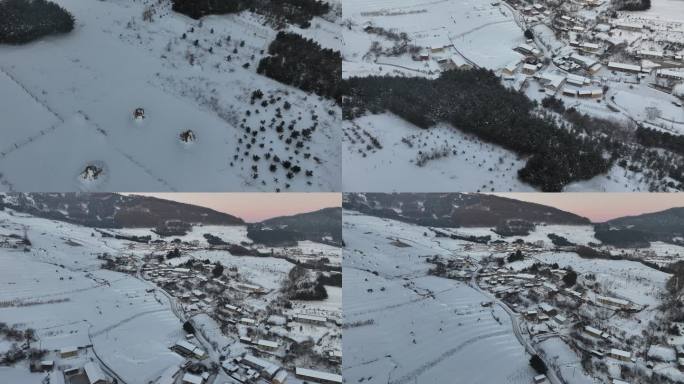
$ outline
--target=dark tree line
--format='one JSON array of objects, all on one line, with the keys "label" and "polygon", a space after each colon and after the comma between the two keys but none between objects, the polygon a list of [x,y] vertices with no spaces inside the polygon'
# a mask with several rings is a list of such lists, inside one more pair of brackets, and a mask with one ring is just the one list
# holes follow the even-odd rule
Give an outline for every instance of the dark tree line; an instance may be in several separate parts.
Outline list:
[{"label": "dark tree line", "polygon": [[595,226],[595,238],[606,244],[621,248],[648,248],[650,245],[649,236],[645,233],[641,231],[632,229],[609,229],[602,226]]},{"label": "dark tree line", "polygon": [[0,2],[0,43],[19,44],[26,43],[47,35],[59,33],[67,33],[74,29],[74,18],[70,13],[60,6],[54,3],[44,0],[34,0],[30,1],[22,0],[4,0]]},{"label": "dark tree line", "polygon": [[284,20],[291,23],[295,23],[307,28],[312,17],[323,15],[329,12],[330,8],[329,4],[325,2],[317,0],[173,0],[173,10],[186,15],[192,18],[197,19],[207,15],[235,13],[245,10],[249,10],[277,20]]},{"label": "dark tree line", "polygon": [[[679,155],[684,156],[684,136],[674,135],[669,133],[642,127],[636,129],[636,137],[638,142],[645,147],[660,148],[671,151]],[[684,184],[684,164],[670,164],[667,170],[668,176]]]},{"label": "dark tree line", "polygon": [[305,38],[295,33],[279,32],[275,40],[270,44],[268,52],[270,56],[261,59],[257,72],[280,82],[297,87],[307,92],[313,92],[319,95],[340,100],[341,58],[340,52],[330,49],[325,49],[313,40]]},{"label": "dark tree line", "polygon": [[558,191],[571,182],[588,179],[606,172],[612,164],[612,159],[604,159],[603,152],[605,144],[589,136],[578,134],[569,129],[561,128],[552,120],[539,117],[532,113],[536,105],[523,94],[504,87],[493,72],[485,69],[446,71],[437,79],[394,77],[368,77],[347,79],[343,84],[343,110],[345,119],[353,119],[367,112],[378,113],[389,111],[422,128],[429,128],[439,122],[448,122],[460,130],[477,135],[480,139],[496,144],[525,156],[530,156],[526,166],[518,172],[519,178],[545,191]]},{"label": "dark tree line", "polygon": [[567,238],[557,235],[553,233],[548,233],[547,236],[552,242],[555,246],[560,246],[558,247],[565,246],[574,246],[575,244],[567,240]]},{"label": "dark tree line", "polygon": [[649,128],[639,127],[636,132],[636,136],[639,143],[645,146],[661,148],[669,150],[681,155],[684,156],[684,136],[679,136]]}]

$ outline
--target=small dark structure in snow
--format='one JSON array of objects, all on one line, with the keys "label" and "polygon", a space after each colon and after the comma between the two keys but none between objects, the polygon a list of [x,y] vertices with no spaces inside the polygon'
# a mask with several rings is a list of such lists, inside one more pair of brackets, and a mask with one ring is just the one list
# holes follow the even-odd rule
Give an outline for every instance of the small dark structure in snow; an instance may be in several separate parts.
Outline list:
[{"label": "small dark structure in snow", "polygon": [[88,165],[81,174],[81,178],[85,180],[96,180],[103,171],[102,168],[92,165]]},{"label": "small dark structure in snow", "polygon": [[145,112],[143,108],[136,108],[134,112],[134,118],[137,119],[144,119],[145,117]]},{"label": "small dark structure in snow", "polygon": [[180,137],[181,141],[185,142],[186,143],[193,142],[196,140],[196,136],[192,130],[187,130],[183,132],[181,132]]}]

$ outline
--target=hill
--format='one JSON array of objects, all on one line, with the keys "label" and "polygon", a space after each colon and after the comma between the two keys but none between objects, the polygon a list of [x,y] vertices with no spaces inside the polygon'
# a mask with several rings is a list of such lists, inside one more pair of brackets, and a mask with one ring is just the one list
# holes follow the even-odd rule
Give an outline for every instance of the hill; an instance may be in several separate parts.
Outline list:
[{"label": "hill", "polygon": [[493,227],[502,225],[503,223],[524,221],[534,224],[544,223],[549,224],[586,225],[590,223],[586,218],[554,208],[538,204],[525,202],[492,195],[478,194],[447,193],[383,194],[373,193],[344,195],[343,208],[359,211],[366,214],[393,219],[425,226],[444,227]]},{"label": "hill", "polygon": [[298,241],[307,240],[336,246],[340,246],[342,242],[342,221],[341,208],[325,208],[317,211],[288,216],[278,217],[266,220],[258,223],[248,225],[248,236],[255,242],[273,246],[280,245],[293,244]]},{"label": "hill", "polygon": [[677,244],[684,244],[684,207],[678,207],[669,209],[662,211],[634,216],[623,217],[611,220],[607,222],[595,225],[596,237],[605,243],[617,246],[626,247],[647,247],[649,241],[660,241]]},{"label": "hill", "polygon": [[163,226],[167,222],[181,222],[193,224],[241,225],[245,222],[240,218],[203,207],[145,196],[101,193],[19,193],[0,195],[0,204],[12,209],[39,217],[62,221],[91,227],[110,228],[127,228]]}]

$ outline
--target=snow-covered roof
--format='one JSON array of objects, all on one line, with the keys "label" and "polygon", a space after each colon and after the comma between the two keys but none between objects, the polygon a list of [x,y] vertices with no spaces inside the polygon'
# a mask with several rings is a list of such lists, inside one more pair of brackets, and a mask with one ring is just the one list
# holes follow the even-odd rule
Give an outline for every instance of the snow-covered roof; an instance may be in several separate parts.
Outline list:
[{"label": "snow-covered roof", "polygon": [[189,373],[185,373],[182,379],[183,383],[196,384],[202,384],[203,380],[204,379],[200,376]]},{"label": "snow-covered roof", "polygon": [[105,376],[100,367],[93,362],[89,362],[85,364],[84,369],[87,377],[90,383],[96,383],[107,380]]},{"label": "snow-covered roof", "polygon": [[267,373],[269,377],[273,377],[280,368],[279,366],[269,361],[248,354],[244,356],[242,360],[251,365],[258,368],[263,371]]},{"label": "snow-covered roof", "polygon": [[610,352],[611,355],[623,357],[627,358],[631,358],[631,353],[626,351],[614,348],[612,348]]},{"label": "snow-covered roof", "polygon": [[670,69],[660,69],[656,71],[656,74],[660,76],[671,77],[680,79],[684,79],[684,71],[678,71]]},{"label": "snow-covered roof", "polygon": [[278,348],[279,344],[275,341],[260,339],[257,341],[257,345],[269,348]]},{"label": "snow-covered roof", "polygon": [[628,64],[616,62],[612,61],[608,63],[608,67],[612,69],[616,69],[632,71],[637,72],[641,71],[641,67],[637,65]]},{"label": "snow-covered roof", "polygon": [[342,383],[342,376],[336,374],[325,372],[308,369],[297,367],[295,371],[296,375],[307,378],[321,380],[338,383]]},{"label": "snow-covered roof", "polygon": [[72,346],[68,346],[70,347],[64,347],[60,349],[60,353],[63,354],[71,353],[76,352],[78,351],[78,347]]},{"label": "snow-covered roof", "polygon": [[280,370],[275,376],[273,380],[273,382],[277,382],[284,383],[286,380],[288,376],[288,375],[287,371],[283,370]]},{"label": "snow-covered roof", "polygon": [[607,296],[597,296],[598,300],[607,302],[613,304],[623,306],[627,306],[631,303],[627,300],[609,297]]},{"label": "snow-covered roof", "polygon": [[295,320],[304,320],[318,322],[326,322],[327,318],[319,316],[302,314],[296,314],[293,316]]}]

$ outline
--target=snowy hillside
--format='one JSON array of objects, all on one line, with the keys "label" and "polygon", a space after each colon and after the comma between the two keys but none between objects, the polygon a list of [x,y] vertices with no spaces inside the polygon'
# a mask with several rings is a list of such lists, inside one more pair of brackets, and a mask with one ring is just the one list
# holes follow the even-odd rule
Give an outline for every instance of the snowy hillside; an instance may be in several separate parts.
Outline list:
[{"label": "snowy hillside", "polygon": [[[684,112],[678,90],[684,80],[682,16],[665,14],[675,6],[670,1],[662,0],[647,12],[620,12],[612,15],[611,1],[541,2],[472,0],[454,2],[394,1],[351,1],[343,8],[343,76],[350,87],[343,113],[343,188],[347,191],[380,190],[384,184],[392,184],[391,190],[403,192],[438,191],[600,191],[604,192],[681,190],[684,179],[682,165]],[[480,72],[485,69],[498,79],[499,89],[483,96],[449,74]],[[533,107],[528,109],[505,97],[507,90],[523,96]],[[539,131],[533,121],[520,122],[528,114],[551,123]]]},{"label": "snowy hillside", "polygon": [[[680,332],[682,317],[677,301],[681,299],[681,288],[676,284],[681,274],[681,246],[655,242],[645,249],[617,249],[600,244],[591,225],[539,225],[526,236],[498,236],[492,227],[437,228],[407,223],[345,209],[343,266],[345,322],[345,373],[354,381],[401,383],[427,383],[450,381],[454,376],[467,383],[528,383],[538,376],[535,382],[584,384],[617,379],[637,383],[679,383],[683,375],[675,357],[675,350],[681,350],[684,342]],[[544,371],[533,367],[532,357],[543,363]],[[483,360],[497,369],[481,369]]]},{"label": "snowy hillside", "polygon": [[[515,338],[509,318],[501,308],[486,308],[480,305],[489,298],[465,284],[426,275],[429,265],[424,259],[436,254],[448,257],[463,246],[464,242],[442,242],[423,235],[424,228],[403,223],[345,212],[344,286],[343,304],[345,311],[346,328],[344,332],[344,371],[348,380],[375,383],[421,383],[450,382],[457,371],[457,378],[469,383],[530,383],[535,372],[528,366],[525,350]],[[497,369],[481,369],[485,360]]]},{"label": "snowy hillside", "polygon": [[[267,248],[250,244],[246,225],[199,225],[183,236],[171,238],[156,235],[151,228],[128,228],[103,230],[33,216],[6,208],[0,211],[0,359],[0,381],[33,384],[41,383],[46,374],[30,372],[37,361],[53,361],[54,365],[48,374],[52,383],[78,383],[89,374],[88,362],[99,368],[108,382],[115,380],[122,384],[181,383],[181,377],[192,372],[206,374],[208,382],[237,383],[250,368],[241,358],[252,354],[266,359],[294,383],[302,383],[294,374],[296,366],[332,373],[338,372],[341,355],[341,288],[333,281],[340,276],[341,252],[339,248],[305,241],[289,247]],[[287,300],[281,290],[295,264],[307,266],[327,292],[327,297],[316,300]],[[257,256],[244,256],[231,253],[227,248],[211,244],[207,233],[231,244],[242,244]],[[182,339],[197,350],[189,354],[178,346]],[[297,353],[287,354],[294,342],[301,344]],[[150,241],[130,241],[134,237],[151,236]],[[318,323],[307,323],[307,316],[316,316]],[[184,323],[190,324],[196,331],[193,337]],[[33,335],[24,340],[24,332]]]},{"label": "snowy hillside", "polygon": [[[247,12],[223,16],[210,16],[198,21],[173,12],[169,1],[137,1],[119,0],[97,1],[55,0],[76,17],[75,29],[69,34],[47,37],[25,45],[0,47],[0,114],[4,116],[0,149],[0,190],[103,191],[287,191],[331,191],[340,189],[340,136],[339,131],[340,113],[334,102],[256,74],[256,68],[277,33],[260,16]],[[317,17],[303,34],[339,50],[335,24]],[[290,139],[290,133],[311,130],[311,134]],[[144,118],[133,118],[137,108],[144,108]],[[285,26],[296,32],[301,28]]]}]

